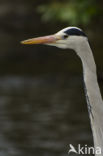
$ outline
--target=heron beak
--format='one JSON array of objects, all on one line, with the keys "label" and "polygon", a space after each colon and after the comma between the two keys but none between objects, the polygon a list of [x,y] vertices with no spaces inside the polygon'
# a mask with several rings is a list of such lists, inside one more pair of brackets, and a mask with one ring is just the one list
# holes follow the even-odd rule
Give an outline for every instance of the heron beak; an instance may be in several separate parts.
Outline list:
[{"label": "heron beak", "polygon": [[22,41],[21,40],[21,44],[52,44],[56,42],[56,41],[61,39],[61,37],[56,35],[57,34],[46,36],[34,38]]}]

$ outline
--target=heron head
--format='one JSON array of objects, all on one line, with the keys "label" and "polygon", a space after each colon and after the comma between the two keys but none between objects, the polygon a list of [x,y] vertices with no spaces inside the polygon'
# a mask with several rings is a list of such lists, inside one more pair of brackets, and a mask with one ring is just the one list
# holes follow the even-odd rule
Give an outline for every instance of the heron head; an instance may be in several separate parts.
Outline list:
[{"label": "heron head", "polygon": [[65,49],[69,48],[75,50],[76,50],[76,48],[80,46],[86,39],[87,41],[87,38],[84,32],[80,29],[76,27],[68,27],[64,29],[63,29],[60,31],[52,35],[41,37],[34,38],[22,41],[21,43],[24,44],[44,44],[54,46]]}]

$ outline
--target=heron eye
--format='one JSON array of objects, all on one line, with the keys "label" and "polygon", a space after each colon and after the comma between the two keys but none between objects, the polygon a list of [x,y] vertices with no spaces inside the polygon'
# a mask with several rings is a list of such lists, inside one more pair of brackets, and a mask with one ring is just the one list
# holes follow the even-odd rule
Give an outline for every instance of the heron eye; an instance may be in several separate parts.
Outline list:
[{"label": "heron eye", "polygon": [[69,38],[68,37],[68,35],[66,33],[63,37],[63,39]]}]

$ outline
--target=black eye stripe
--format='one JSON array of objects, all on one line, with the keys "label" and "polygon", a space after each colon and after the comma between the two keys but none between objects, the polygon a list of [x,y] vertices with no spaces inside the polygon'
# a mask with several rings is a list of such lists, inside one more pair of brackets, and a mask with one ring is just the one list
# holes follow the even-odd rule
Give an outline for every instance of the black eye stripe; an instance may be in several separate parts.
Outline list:
[{"label": "black eye stripe", "polygon": [[72,29],[67,29],[64,33],[68,34],[66,35],[70,35],[73,36],[71,35],[76,36],[85,36],[86,38],[86,36],[84,32],[80,30],[75,28],[70,28]]}]

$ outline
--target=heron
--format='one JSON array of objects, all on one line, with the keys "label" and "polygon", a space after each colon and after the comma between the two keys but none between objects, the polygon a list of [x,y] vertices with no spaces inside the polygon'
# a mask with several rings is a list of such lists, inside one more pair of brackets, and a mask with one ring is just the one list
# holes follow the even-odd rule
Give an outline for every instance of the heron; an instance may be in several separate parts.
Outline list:
[{"label": "heron", "polygon": [[[96,66],[94,58],[91,47],[90,46],[87,35],[83,32],[83,30],[77,27],[67,27],[54,34],[46,36],[33,38],[25,40],[20,43],[25,44],[43,44],[53,46],[64,49],[71,49],[75,51],[75,52],[79,57],[82,63],[83,70],[83,74],[85,93],[86,97],[87,105],[90,121],[92,131],[94,146],[94,148],[99,147],[101,148],[101,154],[99,154],[99,156],[103,156],[103,102],[100,90],[97,79],[96,68]],[[98,156],[98,154],[95,154],[95,156]]]}]

